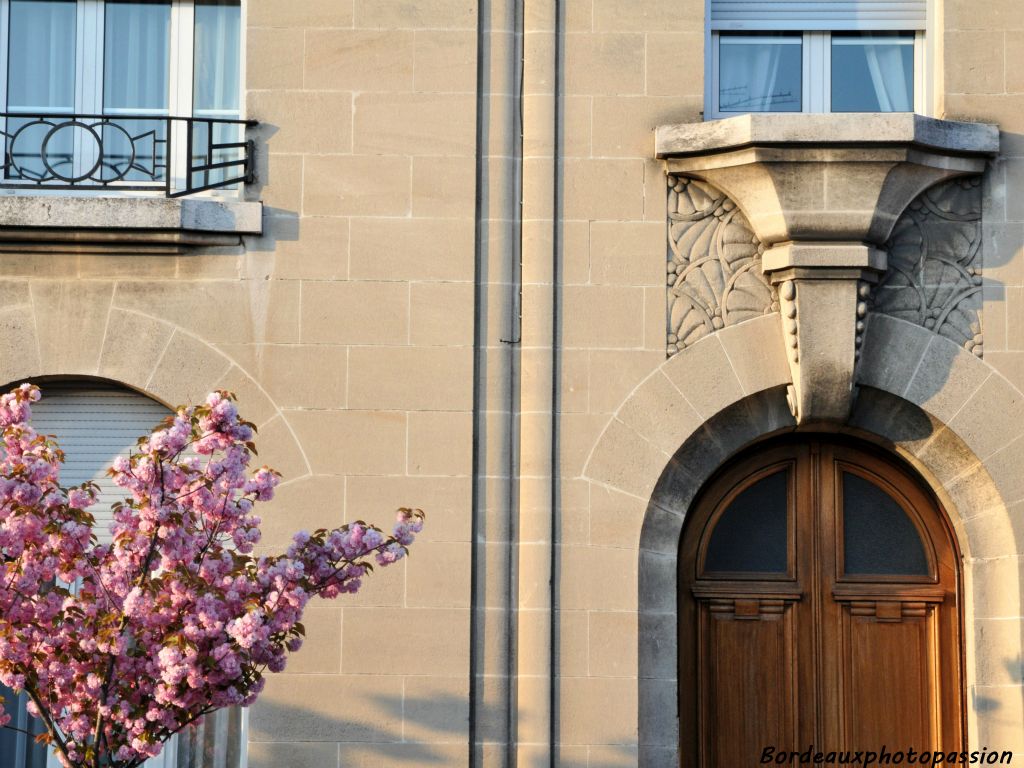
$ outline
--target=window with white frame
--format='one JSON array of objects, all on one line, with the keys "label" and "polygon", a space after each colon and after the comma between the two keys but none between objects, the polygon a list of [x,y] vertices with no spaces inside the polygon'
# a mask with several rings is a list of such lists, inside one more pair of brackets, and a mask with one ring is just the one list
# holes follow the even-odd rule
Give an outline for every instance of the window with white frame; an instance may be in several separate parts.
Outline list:
[{"label": "window with white frame", "polygon": [[[125,495],[104,472],[118,455],[127,455],[135,448],[137,438],[147,433],[171,413],[165,406],[135,391],[105,382],[68,380],[40,382],[43,397],[33,408],[33,426],[39,433],[55,435],[65,453],[65,462],[61,472],[63,485],[76,485],[86,482],[96,482],[100,491],[97,505],[90,510],[96,518],[96,532],[101,541],[109,541],[108,528],[112,520],[112,504]],[[181,732],[167,742],[162,753],[144,763],[144,768],[244,768],[246,762],[247,710],[232,706],[207,716],[199,727]],[[0,694],[6,701],[5,708],[12,717],[11,727],[0,728],[0,768],[60,768],[55,755],[45,745],[34,742],[34,736],[42,731],[41,721],[28,715],[26,693],[17,694],[0,684]]]},{"label": "window with white frame", "polygon": [[927,0],[709,0],[708,13],[706,99],[708,117],[715,118],[753,112],[928,112],[929,95],[926,74],[929,55],[926,43]]},{"label": "window with white frame", "polygon": [[[160,186],[173,176],[191,175],[197,157],[214,166],[238,154],[238,147],[208,149],[212,146],[240,142],[240,118],[241,0],[0,0],[0,100],[4,104],[6,153],[4,181],[72,185],[88,183],[111,186]],[[231,176],[233,167],[207,169],[206,182]],[[188,152],[172,152],[173,146],[188,147]]]}]

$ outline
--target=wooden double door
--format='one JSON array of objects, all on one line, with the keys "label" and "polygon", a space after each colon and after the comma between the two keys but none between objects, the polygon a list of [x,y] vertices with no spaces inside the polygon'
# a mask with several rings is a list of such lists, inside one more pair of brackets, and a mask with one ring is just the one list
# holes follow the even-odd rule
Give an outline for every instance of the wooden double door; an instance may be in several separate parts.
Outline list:
[{"label": "wooden double door", "polygon": [[804,438],[762,447],[738,460],[710,482],[698,500],[684,530],[680,554],[680,712],[682,765],[706,768],[741,768],[762,764],[766,747],[778,751],[886,750],[961,750],[963,743],[958,554],[942,511],[920,482],[904,466],[865,445]]}]

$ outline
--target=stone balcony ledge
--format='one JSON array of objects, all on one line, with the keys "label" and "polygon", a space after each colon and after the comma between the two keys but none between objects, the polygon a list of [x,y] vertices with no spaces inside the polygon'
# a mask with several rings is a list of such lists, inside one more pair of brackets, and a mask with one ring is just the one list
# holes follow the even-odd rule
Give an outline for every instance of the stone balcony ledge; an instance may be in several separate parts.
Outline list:
[{"label": "stone balcony ledge", "polygon": [[828,147],[897,145],[967,155],[987,155],[996,153],[999,148],[998,127],[993,125],[942,120],[909,113],[878,113],[816,114],[795,113],[791,114],[749,114],[701,123],[660,126],[656,130],[655,144],[657,157],[662,158],[704,155],[757,146],[761,147],[807,145]]},{"label": "stone balcony ledge", "polygon": [[41,250],[86,251],[177,252],[190,247],[239,245],[243,235],[259,235],[262,231],[262,203],[228,198],[199,196],[176,198],[141,196],[115,196],[56,194],[0,194],[0,249],[26,251]]}]

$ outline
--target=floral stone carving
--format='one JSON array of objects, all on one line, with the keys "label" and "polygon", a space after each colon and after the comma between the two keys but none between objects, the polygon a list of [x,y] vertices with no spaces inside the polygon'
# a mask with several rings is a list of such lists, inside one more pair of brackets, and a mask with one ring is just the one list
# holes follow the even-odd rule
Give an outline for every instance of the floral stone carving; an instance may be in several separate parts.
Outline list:
[{"label": "floral stone carving", "polygon": [[983,351],[981,312],[982,289],[981,222],[981,176],[972,176],[946,182],[929,189],[916,198],[898,220],[886,246],[888,254],[888,271],[873,292],[873,310],[921,325],[955,342],[980,357]]},{"label": "floral stone carving", "polygon": [[717,189],[703,182],[669,174],[668,179],[668,322],[667,353],[671,355],[721,328],[779,310],[778,297],[762,271],[763,246],[734,202]]}]

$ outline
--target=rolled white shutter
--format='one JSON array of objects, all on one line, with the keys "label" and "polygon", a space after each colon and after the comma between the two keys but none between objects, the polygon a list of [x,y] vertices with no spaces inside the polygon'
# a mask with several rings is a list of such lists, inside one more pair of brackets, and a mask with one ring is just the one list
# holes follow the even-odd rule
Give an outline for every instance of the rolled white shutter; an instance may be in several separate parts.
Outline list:
[{"label": "rolled white shutter", "polygon": [[42,399],[34,405],[32,423],[37,432],[55,435],[65,454],[66,461],[60,479],[64,486],[78,485],[87,481],[96,482],[101,491],[98,503],[90,510],[96,518],[95,532],[101,541],[108,541],[112,504],[128,495],[104,474],[117,455],[127,455],[136,448],[137,438],[150,433],[171,411],[161,404],[127,388],[95,382],[53,382],[41,385]]},{"label": "rolled white shutter", "polygon": [[925,30],[927,0],[710,0],[710,22],[712,30],[774,31],[779,30]]}]

